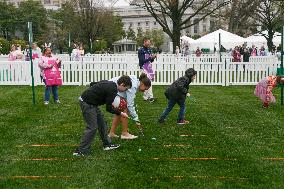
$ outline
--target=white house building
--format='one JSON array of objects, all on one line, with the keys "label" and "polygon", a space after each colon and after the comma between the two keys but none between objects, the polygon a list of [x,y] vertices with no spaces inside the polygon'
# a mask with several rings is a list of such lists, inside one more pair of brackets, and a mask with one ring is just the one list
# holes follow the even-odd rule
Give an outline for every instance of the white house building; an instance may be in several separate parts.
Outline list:
[{"label": "white house building", "polygon": [[[123,25],[123,29],[126,31],[130,28],[132,28],[136,33],[138,32],[138,28],[141,28],[144,32],[148,30],[158,29],[162,29],[162,28],[156,20],[151,15],[151,14],[144,9],[140,7],[133,5],[129,5],[131,6],[115,7],[113,8],[114,13],[122,18]],[[192,36],[197,35],[203,35],[209,32],[210,28],[210,18],[208,17],[201,21],[197,24],[189,28],[184,29],[181,33],[181,35],[188,35]],[[172,46],[171,40],[167,34],[165,34],[165,43],[162,47],[163,51],[170,52],[171,52],[173,47]],[[189,10],[185,13],[185,17],[191,13],[191,10]],[[169,18],[169,25],[171,25],[171,21]],[[197,20],[200,15],[197,15],[196,18]],[[192,23],[196,20],[192,19],[191,23]]]},{"label": "white house building", "polygon": [[[47,10],[48,9],[56,10],[62,7],[60,6],[67,1],[65,0],[39,0]],[[15,5],[16,7],[19,6],[20,2],[24,1],[26,0],[7,0],[7,2],[9,2]]]}]

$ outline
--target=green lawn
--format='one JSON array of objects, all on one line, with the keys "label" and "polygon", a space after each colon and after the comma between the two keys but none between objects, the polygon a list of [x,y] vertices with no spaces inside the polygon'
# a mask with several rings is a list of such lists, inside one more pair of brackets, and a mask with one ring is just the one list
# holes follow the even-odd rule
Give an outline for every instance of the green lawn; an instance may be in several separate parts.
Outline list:
[{"label": "green lawn", "polygon": [[[59,93],[62,105],[51,103],[47,106],[43,106],[43,87],[36,87],[37,104],[32,106],[31,87],[7,86],[0,86],[0,154],[0,188],[15,188],[19,189],[44,188],[56,189],[61,188],[91,188],[234,188],[284,188],[284,107],[280,107],[280,90],[276,88],[274,92],[279,101],[268,109],[261,109],[261,103],[253,94],[254,86],[228,87],[190,86],[191,94],[197,99],[196,103],[187,102],[187,110],[186,117],[191,123],[185,127],[176,125],[178,106],[172,111],[165,125],[157,125],[157,119],[166,106],[166,101],[163,94],[165,87],[161,86],[154,86],[154,92],[159,101],[152,104],[143,101],[140,93],[137,97],[137,101],[140,118],[145,130],[145,136],[132,141],[116,139],[113,142],[121,144],[121,148],[111,151],[103,151],[97,135],[93,145],[91,154],[83,158],[73,158],[72,152],[78,144],[84,128],[83,122],[77,99],[85,87],[61,87]],[[133,123],[130,123],[130,133],[139,134]],[[110,126],[112,114],[105,113],[106,119]],[[48,144],[52,146],[36,146],[36,144]]]}]

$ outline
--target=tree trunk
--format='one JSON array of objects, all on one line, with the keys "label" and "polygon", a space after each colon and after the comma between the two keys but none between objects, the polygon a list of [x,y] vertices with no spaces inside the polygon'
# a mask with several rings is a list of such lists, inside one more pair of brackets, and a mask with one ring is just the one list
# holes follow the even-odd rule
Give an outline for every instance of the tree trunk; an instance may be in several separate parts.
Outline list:
[{"label": "tree trunk", "polygon": [[180,49],[180,44],[181,30],[179,24],[180,23],[173,23],[173,31],[171,36],[170,36],[172,40],[173,44],[173,54],[175,54],[176,47],[177,45]]},{"label": "tree trunk", "polygon": [[268,50],[270,53],[272,51],[273,45],[273,38],[274,32],[272,30],[268,30],[267,42]]},{"label": "tree trunk", "polygon": [[177,45],[180,49],[180,32],[179,34],[175,33],[172,38],[173,46],[173,52],[171,53],[175,54],[176,47]]}]

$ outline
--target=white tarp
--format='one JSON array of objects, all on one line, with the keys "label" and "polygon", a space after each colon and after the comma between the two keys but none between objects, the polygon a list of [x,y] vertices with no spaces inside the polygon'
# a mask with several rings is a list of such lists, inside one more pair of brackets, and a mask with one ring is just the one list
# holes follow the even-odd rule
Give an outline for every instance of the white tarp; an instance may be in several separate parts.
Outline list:
[{"label": "white tarp", "polygon": [[[263,47],[267,48],[267,41],[265,37],[262,35],[268,35],[268,31],[261,31],[263,32],[259,33],[253,35],[246,38],[245,37],[245,42],[247,42],[247,46],[250,47],[253,45],[254,45],[259,48],[262,46],[265,46]],[[279,46],[277,45],[281,44],[281,33],[277,32],[276,31],[273,38],[273,42],[275,46]]]},{"label": "white tarp", "polygon": [[215,31],[204,36],[194,41],[194,43],[190,46],[191,50],[194,50],[198,47],[203,48],[210,48],[211,51],[214,50],[214,45],[217,51],[219,48],[219,34],[221,34],[221,44],[224,48],[228,49],[232,48],[232,49],[236,46],[242,45],[244,42],[244,38],[241,37],[235,34],[220,29],[216,31]]}]

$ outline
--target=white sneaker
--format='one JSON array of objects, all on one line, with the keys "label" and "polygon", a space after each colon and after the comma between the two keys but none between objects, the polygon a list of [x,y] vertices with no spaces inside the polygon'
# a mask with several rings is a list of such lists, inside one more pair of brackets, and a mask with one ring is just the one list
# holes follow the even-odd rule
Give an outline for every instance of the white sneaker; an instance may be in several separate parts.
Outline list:
[{"label": "white sneaker", "polygon": [[49,101],[44,101],[44,105],[48,105],[49,103]]},{"label": "white sneaker", "polygon": [[137,138],[138,138],[138,136],[132,135],[128,133],[129,134],[123,135],[121,135],[121,139],[125,139],[130,140]]},{"label": "white sneaker", "polygon": [[54,101],[58,104],[61,104],[60,100],[58,100]]},{"label": "white sneaker", "polygon": [[111,138],[119,138],[119,136],[113,133],[111,133],[107,135]]}]

